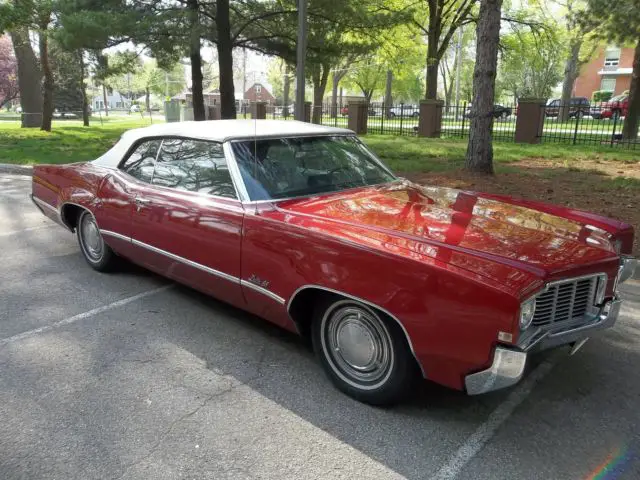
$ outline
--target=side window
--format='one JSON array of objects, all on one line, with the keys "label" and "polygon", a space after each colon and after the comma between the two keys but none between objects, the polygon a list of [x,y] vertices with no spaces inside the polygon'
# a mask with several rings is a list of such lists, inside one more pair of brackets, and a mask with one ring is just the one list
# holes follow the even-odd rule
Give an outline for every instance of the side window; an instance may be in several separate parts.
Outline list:
[{"label": "side window", "polygon": [[155,159],[161,144],[161,140],[155,138],[154,140],[144,141],[138,145],[135,149],[124,161],[120,167],[121,170],[138,179],[150,184],[153,176]]},{"label": "side window", "polygon": [[231,198],[236,198],[236,194],[221,143],[183,139],[165,139],[157,161],[152,184],[178,189]]}]

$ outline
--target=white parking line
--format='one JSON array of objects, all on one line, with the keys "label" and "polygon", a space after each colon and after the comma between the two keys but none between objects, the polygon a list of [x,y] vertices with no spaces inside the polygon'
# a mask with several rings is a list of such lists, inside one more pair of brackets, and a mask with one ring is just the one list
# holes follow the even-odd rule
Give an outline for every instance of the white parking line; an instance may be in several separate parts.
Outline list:
[{"label": "white parking line", "polygon": [[534,386],[548,374],[556,363],[558,356],[554,356],[538,365],[509,395],[506,400],[497,407],[489,416],[486,421],[477,428],[441,468],[432,480],[454,480],[465,467],[495,434],[498,429],[512,415],[514,411],[527,397],[531,392]]},{"label": "white parking line", "polygon": [[172,288],[173,284],[163,286],[125,298],[97,308],[73,316],[48,325],[31,330],[9,337],[0,340],[0,346],[19,341],[34,335],[50,331],[58,327],[70,324],[113,309],[133,302],[140,299]]},{"label": "white parking line", "polygon": [[42,225],[38,226],[30,227],[19,230],[10,231],[6,232],[0,232],[0,237],[3,237],[18,234],[24,232],[36,230],[53,227],[58,225],[52,223],[50,224]]}]

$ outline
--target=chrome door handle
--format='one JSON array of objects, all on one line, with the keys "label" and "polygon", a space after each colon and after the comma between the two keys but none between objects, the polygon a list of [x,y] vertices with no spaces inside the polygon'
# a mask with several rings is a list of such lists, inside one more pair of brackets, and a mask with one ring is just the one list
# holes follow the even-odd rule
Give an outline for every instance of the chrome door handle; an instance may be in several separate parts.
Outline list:
[{"label": "chrome door handle", "polygon": [[151,200],[145,198],[137,197],[134,199],[136,206],[136,211],[139,212],[143,206],[146,206],[152,203]]}]

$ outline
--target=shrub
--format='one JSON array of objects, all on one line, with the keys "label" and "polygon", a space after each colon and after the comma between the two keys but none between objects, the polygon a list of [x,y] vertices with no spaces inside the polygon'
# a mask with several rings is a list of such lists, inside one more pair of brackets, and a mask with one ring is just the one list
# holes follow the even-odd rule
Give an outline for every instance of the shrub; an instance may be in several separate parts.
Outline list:
[{"label": "shrub", "polygon": [[600,102],[605,102],[611,99],[613,95],[613,92],[609,91],[600,90],[598,91],[594,91],[592,97],[592,101],[597,103]]}]

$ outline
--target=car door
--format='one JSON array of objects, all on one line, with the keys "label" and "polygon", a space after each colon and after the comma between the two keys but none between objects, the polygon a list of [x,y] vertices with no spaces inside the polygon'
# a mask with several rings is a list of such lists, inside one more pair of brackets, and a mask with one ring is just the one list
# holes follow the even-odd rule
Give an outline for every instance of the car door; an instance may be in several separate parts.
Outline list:
[{"label": "car door", "polygon": [[133,244],[153,254],[152,268],[160,273],[238,306],[244,305],[240,284],[240,254],[244,211],[235,190],[221,143],[179,138],[164,138],[160,148],[151,182],[138,189],[134,201],[132,234]]},{"label": "car door", "polygon": [[134,200],[139,189],[151,183],[155,162],[161,143],[160,139],[142,139],[133,146],[122,161],[118,169],[107,175],[100,186],[98,194],[98,207],[94,213],[96,220],[107,243],[119,253],[143,264],[147,263],[146,252],[138,252],[131,243],[132,225],[132,217],[134,206]]}]

